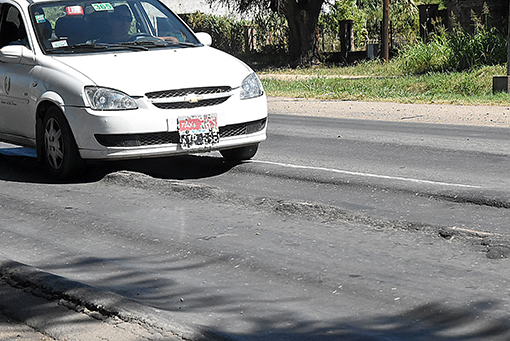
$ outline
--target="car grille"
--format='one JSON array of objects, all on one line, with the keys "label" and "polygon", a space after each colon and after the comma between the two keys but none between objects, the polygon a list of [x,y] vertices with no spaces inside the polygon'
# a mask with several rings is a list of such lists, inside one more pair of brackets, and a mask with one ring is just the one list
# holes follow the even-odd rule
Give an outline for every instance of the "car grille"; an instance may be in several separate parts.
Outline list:
[{"label": "car grille", "polygon": [[156,145],[176,143],[179,143],[179,136],[178,132],[162,132],[160,133],[134,134],[96,134],[95,137],[98,142],[102,145],[108,147],[132,147]]},{"label": "car grille", "polygon": [[224,98],[220,98],[201,100],[195,103],[191,102],[185,102],[163,103],[153,103],[157,108],[164,109],[185,109],[201,107],[217,105],[222,103],[226,101],[229,97],[222,97]]},{"label": "car grille", "polygon": [[221,86],[219,87],[184,88],[186,89],[169,90],[146,93],[147,98],[158,108],[163,109],[187,109],[201,107],[218,105],[226,101],[232,94],[232,88],[228,86]]},{"label": "car grille", "polygon": [[265,128],[267,119],[263,119],[259,120],[246,123],[232,125],[228,125],[223,127],[219,127],[220,138],[230,137],[251,134],[262,130]]},{"label": "car grille", "polygon": [[[100,144],[107,147],[129,147],[148,146],[170,144],[179,144],[179,136],[178,132],[161,132],[159,133],[131,134],[96,134],[95,137]],[[265,128],[267,119],[263,119],[255,121],[219,127],[220,138],[239,136],[250,134],[263,130]]]}]

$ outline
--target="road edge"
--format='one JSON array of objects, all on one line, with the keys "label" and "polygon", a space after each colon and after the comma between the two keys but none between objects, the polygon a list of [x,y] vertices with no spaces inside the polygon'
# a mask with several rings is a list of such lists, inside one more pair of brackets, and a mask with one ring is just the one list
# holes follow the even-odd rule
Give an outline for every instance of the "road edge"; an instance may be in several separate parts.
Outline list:
[{"label": "road edge", "polygon": [[90,316],[99,319],[115,317],[127,323],[136,324],[150,331],[154,331],[164,337],[179,337],[184,340],[197,341],[231,341],[234,340],[218,332],[199,325],[192,324],[186,325],[172,321],[171,313],[148,306],[123,296],[62,277],[22,263],[0,256],[0,279],[12,287],[28,291],[34,295],[46,298],[48,300],[65,301],[68,308],[78,311],[75,307],[85,307],[91,312]]}]

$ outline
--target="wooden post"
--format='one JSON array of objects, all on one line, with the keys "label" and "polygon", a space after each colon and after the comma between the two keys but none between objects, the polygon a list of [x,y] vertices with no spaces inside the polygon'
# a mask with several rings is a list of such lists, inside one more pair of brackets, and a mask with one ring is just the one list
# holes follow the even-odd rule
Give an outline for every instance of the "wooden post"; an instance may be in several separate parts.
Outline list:
[{"label": "wooden post", "polygon": [[508,42],[507,59],[507,76],[510,76],[510,0],[509,0],[509,4],[508,19]]},{"label": "wooden post", "polygon": [[508,39],[507,62],[507,75],[505,76],[494,76],[493,79],[493,93],[502,92],[510,93],[510,0],[509,1],[508,24]]},{"label": "wooden post", "polygon": [[388,62],[389,58],[389,0],[383,0],[383,18],[382,39],[382,55],[384,62]]}]

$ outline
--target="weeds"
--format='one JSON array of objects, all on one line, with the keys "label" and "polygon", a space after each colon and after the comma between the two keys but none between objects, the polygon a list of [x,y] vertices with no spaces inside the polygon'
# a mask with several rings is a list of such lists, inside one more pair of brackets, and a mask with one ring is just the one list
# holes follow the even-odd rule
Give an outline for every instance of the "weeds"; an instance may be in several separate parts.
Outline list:
[{"label": "weeds", "polygon": [[367,62],[357,67],[341,68],[321,68],[294,70],[279,70],[280,74],[286,75],[307,74],[307,78],[265,78],[263,71],[262,76],[264,86],[269,95],[275,96],[344,100],[381,101],[392,101],[404,103],[430,103],[465,104],[510,105],[510,94],[501,93],[492,95],[492,77],[503,74],[507,70],[503,65],[495,66],[485,66],[468,71],[456,72],[429,72],[415,75],[409,74],[396,76],[397,69],[394,61],[384,65],[378,62]]},{"label": "weeds", "polygon": [[492,77],[506,74],[507,41],[505,36],[495,28],[488,25],[489,10],[485,8],[483,14],[483,22],[473,14],[472,21],[474,29],[472,33],[466,31],[455,23],[452,32],[448,32],[443,28],[438,26],[427,42],[419,42],[400,51],[399,55],[388,63],[376,61],[364,61],[355,66],[343,67],[320,67],[303,69],[278,71],[285,74],[305,74],[310,77],[296,81],[268,79],[262,81],[269,95],[280,96],[331,99],[377,101],[392,101],[408,103],[488,104],[495,105],[510,105],[510,94],[504,93],[492,94]]},{"label": "weeds", "polygon": [[[494,27],[489,26],[486,19],[484,24],[472,11],[471,18],[474,29],[473,33],[467,32],[453,20],[454,26],[452,31],[448,32],[442,27],[438,25],[430,37],[430,41],[426,42],[421,42],[415,45],[404,48],[401,52],[397,60],[404,72],[418,74],[427,72],[444,71],[461,71],[468,70],[485,66],[491,66],[506,63],[507,47],[508,42],[505,35]],[[489,11],[485,4],[483,15],[487,18]]]}]

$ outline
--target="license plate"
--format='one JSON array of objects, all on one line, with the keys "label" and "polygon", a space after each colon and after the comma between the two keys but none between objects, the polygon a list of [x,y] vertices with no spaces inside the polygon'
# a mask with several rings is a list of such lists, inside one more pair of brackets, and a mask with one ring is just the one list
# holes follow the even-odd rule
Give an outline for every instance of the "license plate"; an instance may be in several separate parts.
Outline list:
[{"label": "license plate", "polygon": [[183,149],[206,149],[211,147],[215,144],[219,142],[219,131],[216,114],[209,114],[207,115],[198,115],[178,117],[178,128],[180,139],[180,144]]}]

